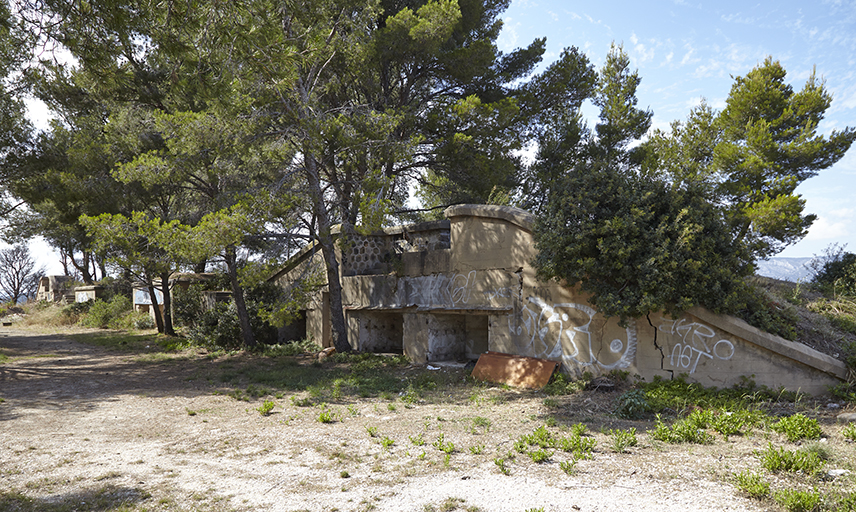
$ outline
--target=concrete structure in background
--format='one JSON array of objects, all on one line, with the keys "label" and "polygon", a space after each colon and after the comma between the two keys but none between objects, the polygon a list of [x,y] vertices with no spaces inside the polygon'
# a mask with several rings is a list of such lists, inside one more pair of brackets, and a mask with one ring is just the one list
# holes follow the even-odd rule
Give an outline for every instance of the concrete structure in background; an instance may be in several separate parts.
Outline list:
[{"label": "concrete structure in background", "polygon": [[[391,228],[369,235],[354,235],[339,249],[345,310],[351,344],[357,351],[402,352],[416,362],[477,358],[487,350],[559,361],[564,372],[576,377],[588,372],[595,376],[620,369],[650,380],[658,376],[668,379],[686,373],[687,379],[707,386],[730,387],[750,377],[759,385],[820,394],[847,377],[847,368],[842,362],[802,345],[761,331],[734,317],[715,315],[698,307],[677,318],[652,313],[652,326],[644,318],[620,327],[617,319],[601,316],[588,302],[585,294],[556,282],[539,281],[531,264],[536,254],[533,236],[534,217],[530,213],[511,207],[461,204],[444,210],[448,220]],[[309,335],[326,347],[331,345],[329,300],[327,290],[321,287],[307,306],[302,331],[286,334],[294,340]],[[305,276],[324,274],[320,250],[311,244],[271,279],[286,288]]]},{"label": "concrete structure in background", "polygon": [[58,302],[64,302],[69,303],[74,302],[74,294],[70,287],[74,280],[73,277],[61,275],[52,275],[40,277],[36,299],[37,301]]},{"label": "concrete structure in background", "polygon": [[[132,301],[134,311],[141,311],[147,313],[155,321],[155,308],[149,290],[143,283],[138,282],[133,284]],[[215,274],[203,273],[176,273],[171,276],[169,285],[171,294],[176,286],[186,291],[191,284],[201,284],[214,278]],[[203,308],[213,307],[215,303],[224,300],[228,300],[231,296],[230,292],[210,292],[202,291]],[[161,290],[160,280],[155,280],[155,301],[159,310],[162,314],[164,310],[163,294]]]},{"label": "concrete structure in background", "polygon": [[102,299],[104,298],[106,292],[106,288],[99,285],[88,285],[84,286],[79,286],[74,288],[74,302],[86,302],[91,300]]}]

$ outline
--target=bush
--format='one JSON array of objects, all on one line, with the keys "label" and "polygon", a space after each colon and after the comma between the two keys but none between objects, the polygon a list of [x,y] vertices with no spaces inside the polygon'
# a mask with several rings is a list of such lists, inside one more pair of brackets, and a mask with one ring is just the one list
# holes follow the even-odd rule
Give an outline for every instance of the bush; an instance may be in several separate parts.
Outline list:
[{"label": "bush", "polygon": [[[211,348],[231,350],[242,348],[242,340],[235,302],[217,304],[214,309],[203,312],[201,302],[201,288],[191,286],[187,291],[177,294],[176,320],[190,329],[189,337],[193,343]],[[280,296],[280,291],[276,284],[264,282],[245,289],[245,302],[255,340],[261,344],[270,345],[278,342],[278,330],[266,320],[266,314],[277,302]]]},{"label": "bush", "polygon": [[749,284],[747,284],[743,298],[745,304],[736,312],[736,316],[741,318],[751,325],[767,332],[774,334],[791,341],[796,340],[797,334],[795,327],[799,321],[799,317],[794,307],[786,301],[782,301],[763,290]]},{"label": "bush", "polygon": [[814,258],[810,265],[815,272],[813,282],[817,284],[823,289],[837,295],[856,295],[856,254],[844,251],[844,247],[834,244],[825,250],[824,256]]},{"label": "bush", "polygon": [[619,396],[616,401],[615,414],[622,418],[631,419],[641,419],[652,411],[652,407],[648,401],[644,390],[638,389],[634,389],[626,392]]},{"label": "bush", "polygon": [[60,314],[63,319],[61,323],[70,324],[75,324],[79,322],[83,316],[85,316],[89,311],[93,304],[93,301],[88,301],[84,302],[76,302],[63,307]]},{"label": "bush", "polygon": [[91,302],[88,312],[80,319],[80,324],[87,327],[104,328],[120,328],[125,327],[122,323],[122,317],[131,311],[131,303],[128,297],[116,294],[113,298],[106,302],[100,299]]}]

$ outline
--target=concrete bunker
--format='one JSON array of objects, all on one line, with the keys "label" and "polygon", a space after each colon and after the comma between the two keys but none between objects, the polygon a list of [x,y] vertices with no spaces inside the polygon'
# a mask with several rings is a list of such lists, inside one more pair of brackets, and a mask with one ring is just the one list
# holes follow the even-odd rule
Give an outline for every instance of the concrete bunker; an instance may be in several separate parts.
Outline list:
[{"label": "concrete bunker", "polygon": [[[845,363],[800,344],[761,331],[738,319],[695,308],[678,319],[651,313],[652,325],[640,320],[621,327],[616,319],[605,317],[590,305],[584,292],[561,283],[538,281],[531,263],[536,254],[533,235],[534,218],[530,213],[511,207],[480,205],[458,205],[445,209],[446,220],[385,229],[374,233],[353,235],[337,246],[341,264],[342,297],[351,344],[357,351],[402,352],[417,363],[454,359],[474,359],[487,350],[556,361],[564,372],[576,377],[587,371],[596,376],[620,369],[649,380],[659,376],[668,379],[685,373],[687,379],[707,386],[730,387],[751,376],[757,384],[819,394],[848,377]],[[305,334],[326,347],[332,345],[328,291],[323,283],[306,306]],[[285,288],[312,272],[323,273],[325,267],[317,246],[309,245],[297,255],[272,279]]]}]

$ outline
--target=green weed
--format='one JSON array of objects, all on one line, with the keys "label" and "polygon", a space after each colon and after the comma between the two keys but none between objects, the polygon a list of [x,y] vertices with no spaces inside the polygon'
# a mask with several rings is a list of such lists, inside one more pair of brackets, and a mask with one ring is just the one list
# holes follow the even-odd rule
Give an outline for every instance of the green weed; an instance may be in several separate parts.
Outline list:
[{"label": "green weed", "polygon": [[274,401],[270,400],[265,400],[261,406],[256,409],[262,416],[268,416],[271,412],[275,406]]},{"label": "green weed", "polygon": [[409,436],[409,439],[413,445],[418,446],[423,446],[425,443],[422,432],[417,436]]},{"label": "green weed", "polygon": [[805,450],[792,451],[786,450],[782,447],[776,448],[769,442],[768,447],[764,452],[755,452],[760,458],[762,467],[773,473],[786,472],[801,472],[805,474],[812,475],[818,473],[825,463],[825,462],[817,453]]},{"label": "green weed", "polygon": [[440,451],[448,454],[452,454],[455,450],[455,446],[451,441],[447,442],[444,441],[444,434],[441,432],[437,439],[432,445]]},{"label": "green weed", "polygon": [[762,499],[768,497],[770,493],[770,484],[764,481],[761,476],[755,473],[751,473],[744,471],[735,476],[736,483],[739,490],[745,493],[750,497],[756,499]]},{"label": "green weed", "polygon": [[332,423],[335,419],[335,414],[328,410],[322,410],[319,414],[318,418],[317,418],[320,423]]},{"label": "green weed", "polygon": [[377,427],[373,426],[366,426],[366,430],[369,435],[373,438],[377,436]]},{"label": "green weed", "polygon": [[775,431],[785,434],[789,441],[793,442],[805,439],[819,439],[822,434],[820,427],[816,419],[811,419],[799,413],[792,416],[783,418],[770,427]]},{"label": "green weed", "polygon": [[629,447],[636,446],[638,443],[636,436],[636,428],[632,428],[628,430],[613,429],[608,432],[611,437],[611,447],[614,452],[618,453],[622,453]]},{"label": "green weed", "polygon": [[543,449],[533,450],[529,451],[528,455],[534,462],[538,463],[542,463],[548,461],[553,454],[554,453]]},{"label": "green weed", "polygon": [[856,423],[850,423],[843,429],[842,433],[845,439],[852,442],[856,442]]},{"label": "green weed", "polygon": [[817,490],[811,491],[805,491],[789,489],[785,489],[774,492],[773,499],[789,512],[812,512],[819,509],[821,502],[821,495]]},{"label": "green weed", "polygon": [[498,457],[494,459],[495,466],[496,465],[501,473],[505,475],[509,475],[510,471],[506,464],[506,458],[502,457]]},{"label": "green weed", "polygon": [[380,440],[381,444],[385,450],[387,450],[394,444],[394,440],[388,437],[389,436],[385,436]]},{"label": "green weed", "polygon": [[575,467],[578,461],[577,459],[573,459],[570,461],[563,461],[559,463],[560,469],[566,474],[570,476],[575,473]]},{"label": "green weed", "polygon": [[474,455],[478,455],[482,453],[485,447],[485,445],[477,445],[475,446],[471,446],[468,450]]}]

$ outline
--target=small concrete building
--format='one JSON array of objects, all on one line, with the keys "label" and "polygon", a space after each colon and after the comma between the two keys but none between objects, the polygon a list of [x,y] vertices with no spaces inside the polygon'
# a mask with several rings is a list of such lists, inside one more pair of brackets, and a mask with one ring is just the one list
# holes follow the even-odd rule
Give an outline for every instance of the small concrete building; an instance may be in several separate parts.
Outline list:
[{"label": "small concrete building", "polygon": [[75,302],[86,302],[91,300],[93,301],[97,299],[103,299],[107,289],[99,285],[87,285],[85,286],[79,286],[74,288],[74,292]]},{"label": "small concrete building", "polygon": [[75,279],[69,276],[52,275],[40,277],[36,299],[37,301],[58,302],[64,301],[69,303],[74,301],[74,295],[69,286]]},{"label": "small concrete building", "polygon": [[[763,332],[734,317],[717,315],[698,307],[675,319],[663,314],[650,314],[653,324],[640,320],[621,327],[616,318],[606,318],[589,304],[585,294],[556,282],[539,281],[531,264],[536,254],[533,236],[534,215],[519,209],[499,206],[459,205],[445,209],[446,220],[392,228],[368,235],[353,235],[340,249],[342,292],[350,342],[357,351],[402,352],[416,362],[469,358],[474,359],[487,350],[559,361],[564,372],[576,377],[588,371],[595,376],[614,370],[624,370],[648,380],[658,376],[668,379],[686,373],[687,379],[708,386],[731,387],[749,376],[759,385],[821,394],[847,377],[847,367],[840,361],[800,344]],[[305,309],[305,333],[326,347],[331,345],[329,297],[325,287],[319,289]],[[272,278],[285,288],[313,273],[323,275],[324,265],[318,247],[310,244]]]},{"label": "small concrete building", "polygon": [[[132,300],[133,310],[147,313],[155,321],[154,305],[147,286],[140,282],[135,282],[133,286]],[[169,284],[171,296],[176,287],[186,291],[193,284],[201,284],[214,278],[214,274],[204,273],[175,273],[170,277]],[[212,292],[204,291],[202,294],[203,308],[211,308],[214,303],[230,299],[230,292]],[[154,281],[155,291],[155,300],[162,315],[164,310],[164,300],[159,279]]]}]

